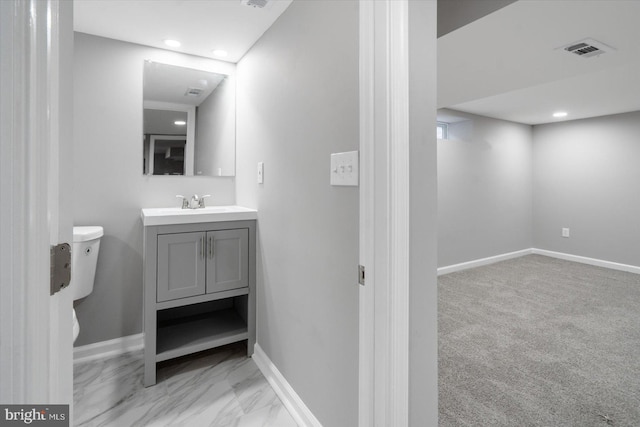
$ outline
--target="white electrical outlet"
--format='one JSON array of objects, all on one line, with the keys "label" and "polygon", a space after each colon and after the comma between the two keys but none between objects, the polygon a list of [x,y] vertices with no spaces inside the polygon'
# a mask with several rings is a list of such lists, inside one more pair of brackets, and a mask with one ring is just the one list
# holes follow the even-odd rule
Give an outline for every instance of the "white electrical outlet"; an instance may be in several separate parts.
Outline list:
[{"label": "white electrical outlet", "polygon": [[264,183],[264,163],[262,162],[258,162],[257,171],[257,183],[262,184]]},{"label": "white electrical outlet", "polygon": [[334,186],[358,186],[359,170],[358,151],[350,151],[352,152],[336,153],[331,153],[330,184]]},{"label": "white electrical outlet", "polygon": [[570,229],[568,228],[562,228],[562,237],[567,238],[571,237],[570,236]]}]

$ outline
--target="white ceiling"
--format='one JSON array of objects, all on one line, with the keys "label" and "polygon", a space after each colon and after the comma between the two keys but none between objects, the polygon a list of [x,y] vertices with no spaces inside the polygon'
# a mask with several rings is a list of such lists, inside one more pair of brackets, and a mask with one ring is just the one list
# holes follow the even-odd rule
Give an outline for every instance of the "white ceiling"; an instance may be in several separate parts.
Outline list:
[{"label": "white ceiling", "polygon": [[[262,9],[245,5],[239,0],[74,0],[74,27],[76,31],[119,40],[221,60],[237,63],[242,57],[286,9],[290,5],[292,0],[272,0]],[[183,44],[178,48],[170,48],[163,43],[166,38],[178,40]],[[225,50],[230,54],[225,58],[216,58],[212,52],[215,48]]]},{"label": "white ceiling", "polygon": [[[640,110],[640,15],[640,1],[630,0],[520,0],[438,39],[438,106],[528,124],[537,124],[559,121],[551,116],[554,111],[565,110],[570,114],[565,120],[584,118]],[[616,51],[589,58],[582,58],[557,48],[589,37],[614,47]]]},{"label": "white ceiling", "polygon": [[[227,76],[211,72],[148,61],[145,61],[144,70],[144,100],[149,101],[166,102],[185,105],[199,106],[215,89]],[[199,89],[202,93],[198,96],[190,96],[185,93],[192,88]]]},{"label": "white ceiling", "polygon": [[147,109],[145,109],[143,117],[144,134],[165,135],[184,135],[186,138],[186,126],[175,125],[175,121],[181,120],[187,122],[187,112]]}]

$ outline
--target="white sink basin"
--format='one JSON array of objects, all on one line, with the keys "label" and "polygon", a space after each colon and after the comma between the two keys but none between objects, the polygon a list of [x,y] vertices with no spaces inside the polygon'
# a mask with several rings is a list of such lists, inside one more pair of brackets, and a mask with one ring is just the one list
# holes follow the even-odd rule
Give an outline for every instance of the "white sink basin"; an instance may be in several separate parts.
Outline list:
[{"label": "white sink basin", "polygon": [[256,210],[238,206],[212,206],[198,209],[182,209],[178,207],[166,208],[150,208],[142,209],[141,215],[144,227],[146,226],[197,223],[242,220],[257,219],[257,212]]}]

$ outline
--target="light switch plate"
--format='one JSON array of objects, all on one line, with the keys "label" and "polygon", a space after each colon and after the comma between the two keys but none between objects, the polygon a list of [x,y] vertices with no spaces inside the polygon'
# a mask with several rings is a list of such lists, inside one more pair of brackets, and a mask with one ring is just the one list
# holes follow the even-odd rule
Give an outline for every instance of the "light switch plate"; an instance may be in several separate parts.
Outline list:
[{"label": "light switch plate", "polygon": [[350,151],[352,152],[334,153],[331,154],[330,184],[334,186],[358,186],[359,172],[359,160],[358,151]]},{"label": "light switch plate", "polygon": [[257,183],[262,184],[264,183],[264,163],[262,162],[258,162],[257,171]]}]

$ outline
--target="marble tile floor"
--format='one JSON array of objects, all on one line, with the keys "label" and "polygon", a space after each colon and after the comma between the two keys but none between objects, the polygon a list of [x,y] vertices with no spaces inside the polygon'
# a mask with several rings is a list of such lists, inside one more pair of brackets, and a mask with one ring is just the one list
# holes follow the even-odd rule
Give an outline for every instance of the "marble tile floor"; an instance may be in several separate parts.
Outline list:
[{"label": "marble tile floor", "polygon": [[144,426],[164,427],[169,426],[200,427],[210,426],[257,427],[297,427],[296,423],[261,373],[252,359],[246,357],[246,347],[243,342],[158,364],[157,385],[146,388],[142,385],[143,369],[142,350],[102,360],[81,363],[74,365],[74,426],[111,426],[115,427]]}]

